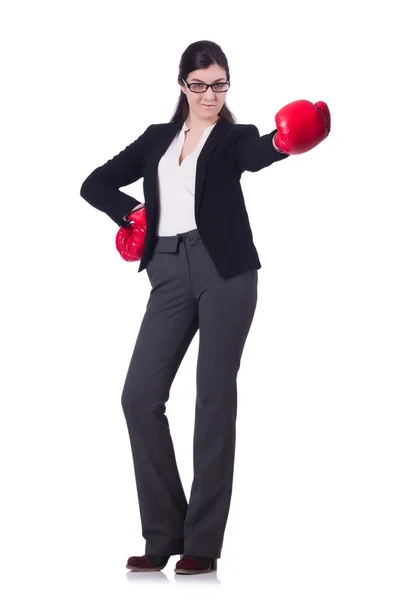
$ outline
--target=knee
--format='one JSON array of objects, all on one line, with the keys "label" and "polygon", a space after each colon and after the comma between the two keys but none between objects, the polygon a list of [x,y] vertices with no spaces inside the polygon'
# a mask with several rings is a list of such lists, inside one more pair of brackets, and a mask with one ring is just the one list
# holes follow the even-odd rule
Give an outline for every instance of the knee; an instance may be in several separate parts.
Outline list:
[{"label": "knee", "polygon": [[144,389],[132,389],[124,388],[121,397],[121,403],[123,411],[126,417],[137,422],[145,422],[153,413],[160,414],[165,412],[164,402],[158,399],[158,395],[154,394],[152,389],[148,387]]},{"label": "knee", "polygon": [[145,399],[142,394],[135,391],[124,388],[121,397],[121,401],[122,409],[125,415],[136,418],[139,416],[145,403]]}]

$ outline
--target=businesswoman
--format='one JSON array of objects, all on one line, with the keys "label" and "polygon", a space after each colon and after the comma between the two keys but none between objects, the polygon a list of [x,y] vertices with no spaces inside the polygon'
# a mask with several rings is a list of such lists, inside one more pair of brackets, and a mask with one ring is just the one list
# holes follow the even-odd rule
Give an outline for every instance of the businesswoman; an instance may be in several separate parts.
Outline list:
[{"label": "businesswoman", "polygon": [[[181,57],[178,78],[180,96],[171,122],[150,125],[138,139],[102,166],[95,169],[82,185],[81,196],[96,208],[103,211],[121,227],[129,227],[132,211],[145,210],[147,227],[138,273],[145,268],[152,288],[132,355],[121,398],[131,445],[143,536],[146,541],[145,555],[129,557],[126,567],[131,570],[150,571],[163,569],[172,555],[180,555],[175,568],[177,574],[198,574],[215,570],[220,556],[231,499],[234,463],[237,398],[236,380],[244,347],[257,305],[257,271],[261,266],[253,240],[240,183],[243,171],[257,171],[289,156],[287,131],[283,138],[277,129],[261,137],[255,125],[238,125],[226,104],[226,94],[231,82],[227,58],[218,44],[204,40],[189,45]],[[194,436],[194,474],[189,501],[185,496],[177,466],[165,408],[171,386],[185,353],[199,329],[199,344],[196,379],[197,388]],[[144,181],[145,205],[118,189],[142,177]]]}]

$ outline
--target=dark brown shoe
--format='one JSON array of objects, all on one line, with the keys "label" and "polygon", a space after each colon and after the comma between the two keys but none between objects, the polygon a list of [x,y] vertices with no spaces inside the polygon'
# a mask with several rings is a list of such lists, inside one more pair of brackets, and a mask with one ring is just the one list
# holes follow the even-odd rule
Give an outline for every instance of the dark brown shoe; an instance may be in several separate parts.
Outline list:
[{"label": "dark brown shoe", "polygon": [[217,570],[217,558],[197,556],[187,555],[183,555],[181,559],[176,564],[175,573],[180,574],[193,574],[208,573]]},{"label": "dark brown shoe", "polygon": [[146,555],[141,556],[133,556],[128,559],[126,566],[127,569],[134,571],[143,571],[147,572],[152,571],[159,571],[164,568],[167,564],[170,556]]}]

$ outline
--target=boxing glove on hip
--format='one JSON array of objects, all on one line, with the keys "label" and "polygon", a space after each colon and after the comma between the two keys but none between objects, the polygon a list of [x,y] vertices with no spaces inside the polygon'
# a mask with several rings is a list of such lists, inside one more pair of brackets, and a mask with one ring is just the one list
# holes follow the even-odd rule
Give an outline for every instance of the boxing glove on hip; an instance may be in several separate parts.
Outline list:
[{"label": "boxing glove on hip", "polygon": [[146,215],[145,206],[139,209],[130,213],[127,217],[129,224],[127,227],[121,227],[117,233],[115,241],[116,247],[119,253],[124,260],[130,262],[136,261],[140,259],[142,255],[146,230]]}]

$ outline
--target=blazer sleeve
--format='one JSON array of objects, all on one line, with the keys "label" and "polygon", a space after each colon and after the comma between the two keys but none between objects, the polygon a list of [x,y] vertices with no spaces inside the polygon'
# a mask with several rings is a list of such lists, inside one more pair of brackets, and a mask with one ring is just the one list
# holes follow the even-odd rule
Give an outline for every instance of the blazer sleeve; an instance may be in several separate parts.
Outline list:
[{"label": "blazer sleeve", "polygon": [[144,162],[147,134],[154,125],[150,125],[138,138],[118,154],[101,166],[97,167],[83,182],[80,191],[80,196],[95,208],[104,212],[116,223],[120,226],[125,226],[124,216],[140,203],[137,199],[119,190],[119,188],[130,184],[140,179],[144,173]]},{"label": "blazer sleeve", "polygon": [[244,133],[237,138],[235,146],[235,160],[241,174],[246,171],[256,172],[276,162],[289,157],[289,155],[278,151],[274,148],[272,140],[274,135],[277,131],[277,127],[271,133],[260,136],[258,128],[254,125],[248,125],[244,127]]}]

